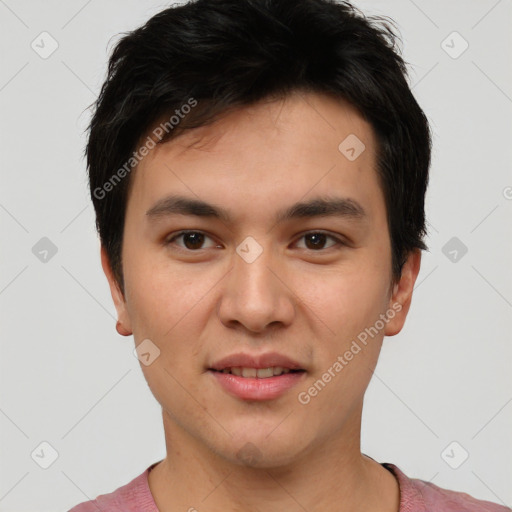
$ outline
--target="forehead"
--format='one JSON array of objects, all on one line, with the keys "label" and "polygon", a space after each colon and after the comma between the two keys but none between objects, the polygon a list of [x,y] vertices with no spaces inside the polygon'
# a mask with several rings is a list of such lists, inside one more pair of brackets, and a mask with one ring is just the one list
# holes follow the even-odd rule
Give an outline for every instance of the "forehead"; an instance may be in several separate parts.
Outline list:
[{"label": "forehead", "polygon": [[[211,124],[185,132],[176,138],[157,146],[141,161],[134,174],[129,201],[142,208],[154,203],[167,192],[177,192],[201,199],[209,198],[218,203],[231,200],[243,209],[252,210],[246,199],[262,196],[268,210],[273,205],[295,202],[309,194],[325,196],[335,191],[343,195],[356,195],[359,202],[367,203],[370,211],[375,205],[375,195],[381,195],[375,168],[376,142],[372,128],[348,102],[317,93],[295,93],[282,99],[262,101],[250,106],[238,108]],[[261,208],[262,202],[258,201],[252,207]]]}]

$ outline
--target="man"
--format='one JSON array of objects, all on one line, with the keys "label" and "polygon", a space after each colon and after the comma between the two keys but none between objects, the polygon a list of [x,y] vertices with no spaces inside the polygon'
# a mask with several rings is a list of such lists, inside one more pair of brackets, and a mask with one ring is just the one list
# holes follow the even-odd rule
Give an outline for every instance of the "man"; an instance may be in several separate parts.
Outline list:
[{"label": "man", "polygon": [[90,127],[87,155],[91,191],[102,245],[101,257],[118,315],[117,332],[134,337],[145,378],[162,408],[167,455],[119,490],[76,507],[72,511],[283,511],[502,511],[506,508],[408,477],[393,464],[381,464],[359,451],[363,400],[385,336],[395,336],[404,326],[419,269],[425,234],[424,198],[427,186],[431,144],[428,122],[407,85],[404,62],[396,50],[394,33],[387,23],[367,19],[349,4],[320,0],[202,0],[165,10],[122,39],[115,48]]}]

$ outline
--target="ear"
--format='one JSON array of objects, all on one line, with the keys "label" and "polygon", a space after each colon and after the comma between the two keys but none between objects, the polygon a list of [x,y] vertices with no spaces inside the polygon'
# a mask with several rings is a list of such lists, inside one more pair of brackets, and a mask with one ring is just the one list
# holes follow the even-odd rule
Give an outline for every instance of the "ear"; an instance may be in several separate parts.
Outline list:
[{"label": "ear", "polygon": [[388,305],[390,311],[396,312],[392,318],[389,314],[388,319],[384,332],[385,336],[393,336],[399,333],[403,328],[411,303],[414,285],[420,269],[421,259],[421,250],[415,249],[409,253],[408,257],[402,268],[402,273],[399,282],[394,284],[393,292]]},{"label": "ear", "polygon": [[118,321],[116,327],[118,333],[124,336],[128,336],[132,334],[131,324],[124,296],[117,281],[114,277],[108,256],[106,250],[102,244],[101,249],[101,264],[108,281],[112,297],[118,316]]}]

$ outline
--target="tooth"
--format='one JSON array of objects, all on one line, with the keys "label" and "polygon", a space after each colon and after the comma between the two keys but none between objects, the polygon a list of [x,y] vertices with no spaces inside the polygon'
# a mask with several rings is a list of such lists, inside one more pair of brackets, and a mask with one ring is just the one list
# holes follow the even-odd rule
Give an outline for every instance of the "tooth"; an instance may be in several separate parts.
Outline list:
[{"label": "tooth", "polygon": [[271,377],[274,375],[272,366],[268,368],[258,369],[257,372],[257,377],[260,378],[266,378]]},{"label": "tooth", "polygon": [[281,375],[283,371],[283,368],[281,367],[274,367],[273,370],[273,375],[276,376]]},{"label": "tooth", "polygon": [[284,368],[283,371],[284,374],[286,374],[290,372],[290,369],[288,368]]},{"label": "tooth", "polygon": [[254,368],[245,368],[245,367],[241,369],[241,373],[243,377],[247,378],[256,377],[257,375],[257,370]]},{"label": "tooth", "polygon": [[230,369],[228,368],[224,368],[222,371],[222,373],[230,373]]},{"label": "tooth", "polygon": [[232,369],[231,367],[231,372],[233,375],[240,376],[242,375],[242,369],[239,367],[233,367]]}]

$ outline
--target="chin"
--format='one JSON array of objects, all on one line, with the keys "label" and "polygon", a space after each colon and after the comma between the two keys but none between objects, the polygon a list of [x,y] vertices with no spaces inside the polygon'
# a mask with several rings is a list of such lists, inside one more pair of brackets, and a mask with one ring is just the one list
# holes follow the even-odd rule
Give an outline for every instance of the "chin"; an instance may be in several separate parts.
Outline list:
[{"label": "chin", "polygon": [[[266,436],[264,432],[257,433],[253,436],[248,435],[247,431],[237,438],[230,439],[230,445],[226,447],[229,451],[223,456],[232,463],[247,467],[265,469],[275,468],[287,466],[297,459],[307,446],[302,446],[305,438],[301,437],[299,442],[296,436],[282,432],[279,436],[274,433],[270,436]],[[273,439],[270,438],[275,435]]]}]

